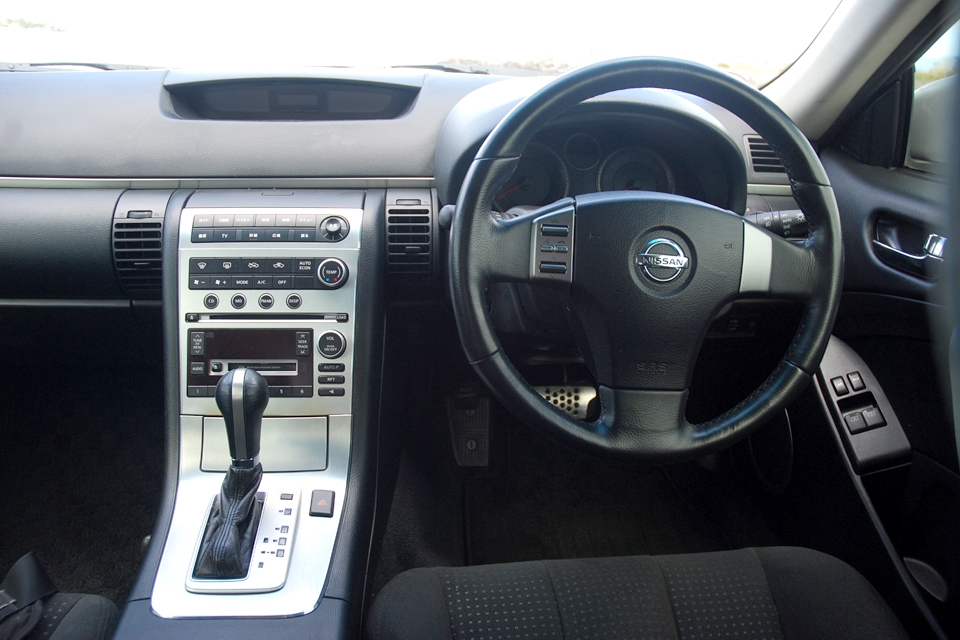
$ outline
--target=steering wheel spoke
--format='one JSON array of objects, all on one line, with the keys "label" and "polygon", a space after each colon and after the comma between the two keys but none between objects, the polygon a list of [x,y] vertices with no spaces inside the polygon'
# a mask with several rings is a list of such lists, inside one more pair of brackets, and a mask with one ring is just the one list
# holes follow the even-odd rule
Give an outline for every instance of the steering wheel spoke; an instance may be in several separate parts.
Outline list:
[{"label": "steering wheel spoke", "polygon": [[744,251],[739,292],[743,296],[760,295],[764,294],[774,297],[808,300],[823,286],[822,271],[815,250],[805,244],[786,240],[744,220]]}]

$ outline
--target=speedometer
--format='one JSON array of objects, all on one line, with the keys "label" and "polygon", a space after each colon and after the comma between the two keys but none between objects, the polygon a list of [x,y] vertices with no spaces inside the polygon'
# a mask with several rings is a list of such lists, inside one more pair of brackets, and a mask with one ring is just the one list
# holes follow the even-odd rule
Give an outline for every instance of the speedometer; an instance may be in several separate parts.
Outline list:
[{"label": "speedometer", "polygon": [[675,185],[673,174],[666,162],[659,155],[644,149],[632,147],[618,150],[605,160],[598,173],[597,186],[600,191],[635,190],[674,193]]}]

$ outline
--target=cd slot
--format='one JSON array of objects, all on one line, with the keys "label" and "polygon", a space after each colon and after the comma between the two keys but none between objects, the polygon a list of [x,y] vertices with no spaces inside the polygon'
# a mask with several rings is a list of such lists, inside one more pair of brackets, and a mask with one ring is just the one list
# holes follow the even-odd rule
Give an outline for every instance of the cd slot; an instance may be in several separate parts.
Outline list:
[{"label": "cd slot", "polygon": [[347,322],[349,319],[349,315],[345,313],[272,313],[268,314],[260,313],[223,313],[219,314],[209,314],[206,318],[210,320],[267,320],[271,321],[280,320],[310,320],[336,322]]},{"label": "cd slot", "polygon": [[228,371],[240,368],[247,368],[255,370],[262,375],[266,377],[273,376],[296,376],[298,373],[298,362],[295,360],[213,360],[210,364],[212,375],[223,375]]}]

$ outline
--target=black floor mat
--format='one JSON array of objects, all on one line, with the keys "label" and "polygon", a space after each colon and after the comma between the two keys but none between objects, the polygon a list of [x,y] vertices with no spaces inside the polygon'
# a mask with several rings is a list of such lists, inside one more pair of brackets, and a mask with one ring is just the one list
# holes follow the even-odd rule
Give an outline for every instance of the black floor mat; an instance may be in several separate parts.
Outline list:
[{"label": "black floor mat", "polygon": [[[52,341],[46,345],[35,341],[0,345],[4,365],[19,372],[0,392],[0,471],[4,486],[0,499],[0,578],[22,554],[32,550],[61,591],[99,594],[122,606],[139,569],[141,540],[151,532],[162,487],[162,382],[159,343],[142,344],[120,326],[104,325],[104,344],[89,343],[89,333],[72,337],[82,342]],[[47,350],[60,347],[59,357]]]},{"label": "black floor mat", "polygon": [[681,498],[662,469],[626,470],[587,460],[578,460],[564,473],[543,476],[509,473],[498,476],[473,476],[466,485],[468,563],[479,564],[547,559],[685,553],[720,550],[733,547],[716,524],[688,506]]}]

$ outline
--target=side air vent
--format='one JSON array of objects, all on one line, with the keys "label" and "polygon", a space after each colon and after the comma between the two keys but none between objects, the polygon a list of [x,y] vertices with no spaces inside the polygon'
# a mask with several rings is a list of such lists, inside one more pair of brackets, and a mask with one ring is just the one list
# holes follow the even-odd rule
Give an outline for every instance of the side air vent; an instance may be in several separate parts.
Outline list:
[{"label": "side air vent", "polygon": [[430,206],[403,205],[387,205],[387,257],[389,273],[396,274],[425,275],[430,274],[432,261],[431,255],[432,219]]},{"label": "side air vent", "polygon": [[[133,214],[127,219],[115,219],[113,227],[113,248],[114,260],[121,287],[130,299],[159,299],[161,295],[162,253],[161,254],[162,218],[147,218],[139,219]],[[129,212],[135,214],[140,212]]]},{"label": "side air vent", "polygon": [[782,163],[776,152],[772,149],[768,143],[758,136],[746,136],[746,140],[752,167],[754,172],[759,173],[786,173]]}]

